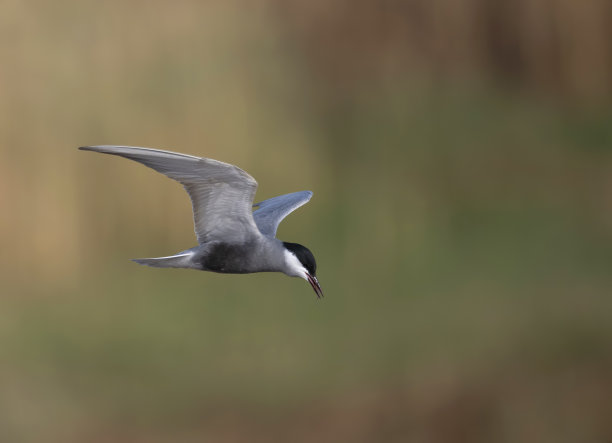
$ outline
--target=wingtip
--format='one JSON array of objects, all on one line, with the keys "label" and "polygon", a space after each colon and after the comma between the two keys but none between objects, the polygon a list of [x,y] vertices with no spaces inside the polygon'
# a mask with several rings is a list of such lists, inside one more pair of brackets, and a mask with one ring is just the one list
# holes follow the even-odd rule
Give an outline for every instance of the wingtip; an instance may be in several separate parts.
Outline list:
[{"label": "wingtip", "polygon": [[127,149],[147,149],[145,148],[137,148],[128,146],[116,145],[93,145],[89,146],[82,146],[78,148],[80,150],[96,152],[102,153],[117,154],[121,151]]},{"label": "wingtip", "polygon": [[90,145],[88,146],[82,146],[78,148],[79,150],[92,151],[99,151],[113,147],[109,145]]},{"label": "wingtip", "polygon": [[103,148],[103,146],[97,146],[91,145],[93,146],[82,146],[78,147],[78,150],[99,152],[102,150],[99,148]]}]

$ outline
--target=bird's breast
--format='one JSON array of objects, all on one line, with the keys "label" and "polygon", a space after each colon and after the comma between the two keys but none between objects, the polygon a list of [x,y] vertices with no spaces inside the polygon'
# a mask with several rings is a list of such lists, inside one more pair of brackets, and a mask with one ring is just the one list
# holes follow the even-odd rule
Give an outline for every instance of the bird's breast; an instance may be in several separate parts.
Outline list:
[{"label": "bird's breast", "polygon": [[200,261],[203,269],[214,272],[223,273],[246,273],[257,272],[256,266],[254,266],[254,245],[220,242],[216,242],[207,246],[205,253],[201,256]]}]

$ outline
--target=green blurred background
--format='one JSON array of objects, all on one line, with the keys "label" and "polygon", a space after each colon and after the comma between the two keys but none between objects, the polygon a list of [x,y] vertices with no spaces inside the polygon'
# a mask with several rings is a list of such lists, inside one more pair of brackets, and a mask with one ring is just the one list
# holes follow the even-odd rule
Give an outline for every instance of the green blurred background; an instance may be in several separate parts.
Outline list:
[{"label": "green blurred background", "polygon": [[[0,442],[423,442],[603,442],[612,440],[612,9],[606,0],[474,0],[350,1],[346,0],[178,1],[97,2],[5,0],[0,7]],[[188,198],[179,185],[131,161],[76,151],[86,144],[121,144],[165,148],[237,164],[259,180],[258,200],[303,189],[315,191],[312,201],[281,224],[279,238],[307,245],[315,254],[326,299],[317,301],[308,283],[277,274],[229,275],[139,267],[128,258],[167,255],[195,245]]]}]

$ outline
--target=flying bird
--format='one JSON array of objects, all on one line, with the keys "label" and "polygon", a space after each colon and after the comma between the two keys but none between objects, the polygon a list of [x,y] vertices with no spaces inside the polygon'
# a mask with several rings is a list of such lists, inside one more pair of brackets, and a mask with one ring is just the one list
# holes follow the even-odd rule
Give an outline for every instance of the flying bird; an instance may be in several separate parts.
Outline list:
[{"label": "flying bird", "polygon": [[195,229],[198,246],[164,257],[134,259],[135,263],[160,268],[185,268],[222,273],[236,274],[262,272],[281,272],[289,276],[302,278],[309,282],[319,299],[324,295],[317,279],[315,258],[309,249],[299,244],[280,241],[276,237],[277,226],[289,214],[309,201],[312,196],[312,191],[300,191],[275,197],[252,205],[258,184],[252,176],[236,166],[216,160],[149,148],[107,145],[81,147],[78,149],[120,156],[138,162],[163,174],[181,183],[191,198]]}]

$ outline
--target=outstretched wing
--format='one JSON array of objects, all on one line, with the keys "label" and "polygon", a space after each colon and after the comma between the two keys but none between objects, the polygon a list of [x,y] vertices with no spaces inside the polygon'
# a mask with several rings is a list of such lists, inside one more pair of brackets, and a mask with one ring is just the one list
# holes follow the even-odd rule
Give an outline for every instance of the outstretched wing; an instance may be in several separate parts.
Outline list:
[{"label": "outstretched wing", "polygon": [[239,242],[260,235],[252,216],[252,204],[257,186],[255,179],[241,169],[233,165],[210,159],[154,149],[136,147],[110,146],[87,146],[80,149],[121,156],[141,163],[181,183],[189,194],[192,202],[195,230],[198,242],[201,244],[211,239],[221,239]]},{"label": "outstretched wing", "polygon": [[286,216],[309,201],[313,194],[311,191],[301,191],[279,196],[263,201],[253,206],[259,208],[253,212],[253,217],[258,228],[263,235],[274,238],[279,224]]}]

